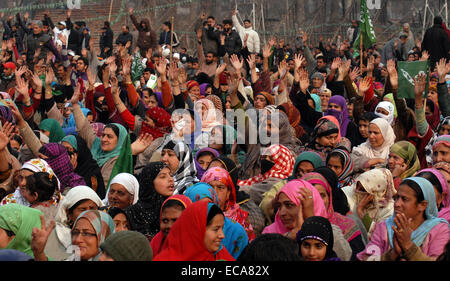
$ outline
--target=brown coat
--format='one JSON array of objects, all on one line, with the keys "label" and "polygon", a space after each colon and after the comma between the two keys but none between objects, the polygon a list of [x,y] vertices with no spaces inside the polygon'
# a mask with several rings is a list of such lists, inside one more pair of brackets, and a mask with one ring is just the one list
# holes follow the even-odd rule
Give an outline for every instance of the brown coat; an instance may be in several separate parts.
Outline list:
[{"label": "brown coat", "polygon": [[[132,21],[139,33],[138,32],[137,46],[142,52],[146,52],[151,47],[154,51],[157,47],[158,42],[157,39],[156,32],[151,29],[150,23],[148,19],[144,18],[139,23],[134,15],[130,15],[130,17]],[[146,24],[146,28],[142,28],[142,24]]]}]

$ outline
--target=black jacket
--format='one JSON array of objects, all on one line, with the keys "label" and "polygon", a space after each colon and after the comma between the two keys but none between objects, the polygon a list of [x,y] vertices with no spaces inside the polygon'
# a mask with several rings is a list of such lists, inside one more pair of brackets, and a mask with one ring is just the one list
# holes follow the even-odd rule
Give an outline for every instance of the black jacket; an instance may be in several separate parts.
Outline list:
[{"label": "black jacket", "polygon": [[430,55],[430,60],[433,64],[438,61],[442,58],[450,59],[448,52],[450,51],[450,45],[449,38],[447,34],[441,25],[435,24],[425,32],[424,38],[422,44],[422,49],[428,51]]},{"label": "black jacket", "polygon": [[71,18],[67,18],[66,23],[67,29],[70,30],[70,34],[68,38],[67,47],[70,50],[74,51],[77,55],[81,55],[81,33],[77,30],[75,29],[73,24],[70,19]]},{"label": "black jacket", "polygon": [[133,38],[130,32],[126,33],[122,32],[123,33],[120,33],[115,42],[116,44],[120,44],[119,43],[124,46],[125,46],[128,41],[132,42]]},{"label": "black jacket", "polygon": [[100,47],[102,51],[107,47],[109,47],[111,51],[113,48],[113,37],[114,35],[112,30],[110,29],[112,28],[108,28],[105,30],[103,30],[101,35],[100,42]]}]

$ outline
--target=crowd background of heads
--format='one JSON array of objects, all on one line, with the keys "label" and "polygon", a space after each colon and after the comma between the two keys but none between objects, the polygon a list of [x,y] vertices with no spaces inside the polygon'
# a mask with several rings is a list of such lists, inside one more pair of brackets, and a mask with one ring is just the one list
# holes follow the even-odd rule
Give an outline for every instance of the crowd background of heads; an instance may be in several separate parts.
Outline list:
[{"label": "crowd background of heads", "polygon": [[[129,13],[133,28],[125,27],[115,36],[108,21],[104,23],[98,49],[85,22],[71,20],[72,11],[67,11],[67,19],[54,25],[48,11],[41,20],[1,15],[4,29],[0,54],[0,260],[179,261],[255,261],[448,260],[450,208],[450,116],[450,55],[450,32],[438,16],[422,38],[415,37],[406,26],[389,42],[361,50],[352,47],[360,28],[357,22],[348,28],[346,39],[314,42],[301,30],[294,45],[285,44],[283,39],[272,38],[264,45],[249,20],[240,23],[235,11],[221,25],[203,13],[195,24],[197,38],[195,56],[186,52],[168,21],[158,31],[148,18],[137,19],[131,7]],[[413,77],[413,88],[406,93],[399,82],[404,60],[411,65],[423,61],[429,61],[429,80],[425,74]]]}]

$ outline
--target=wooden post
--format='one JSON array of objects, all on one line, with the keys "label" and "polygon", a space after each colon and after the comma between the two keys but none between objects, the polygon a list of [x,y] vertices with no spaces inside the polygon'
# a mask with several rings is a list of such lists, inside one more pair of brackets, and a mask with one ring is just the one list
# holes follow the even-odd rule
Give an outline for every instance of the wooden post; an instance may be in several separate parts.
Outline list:
[{"label": "wooden post", "polygon": [[113,0],[111,0],[110,3],[110,8],[109,13],[108,22],[110,22],[110,19],[112,10]]},{"label": "wooden post", "polygon": [[172,15],[171,20],[171,34],[170,49],[169,62],[172,62],[172,58],[173,44],[173,36],[174,22],[174,18]]},{"label": "wooden post", "polygon": [[363,63],[363,33],[361,30],[360,41],[360,71],[362,71]]}]

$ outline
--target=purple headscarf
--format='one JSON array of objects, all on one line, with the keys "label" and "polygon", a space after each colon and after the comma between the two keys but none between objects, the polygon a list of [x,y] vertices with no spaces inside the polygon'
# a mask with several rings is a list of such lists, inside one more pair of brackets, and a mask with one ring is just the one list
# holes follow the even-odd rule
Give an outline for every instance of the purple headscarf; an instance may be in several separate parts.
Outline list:
[{"label": "purple headscarf", "polygon": [[348,113],[346,101],[344,97],[339,95],[335,95],[331,97],[329,101],[328,106],[332,103],[339,105],[342,109],[340,112],[334,109],[328,109],[325,114],[325,116],[327,115],[331,115],[335,117],[339,121],[340,127],[341,137],[345,137],[346,135],[348,125],[350,121],[348,115]]},{"label": "purple headscarf", "polygon": [[204,84],[200,84],[200,93],[202,96],[206,96],[206,90],[209,85],[208,83],[202,83]]},{"label": "purple headscarf", "polygon": [[212,153],[214,156],[213,158],[218,158],[220,155],[220,153],[216,150],[212,148],[206,147],[201,149],[196,152],[194,161],[196,169],[197,169],[197,178],[200,179],[201,179],[206,170],[202,168],[198,162],[198,158],[200,154],[207,151],[208,152]]},{"label": "purple headscarf", "polygon": [[49,164],[60,181],[61,185],[61,192],[64,192],[65,187],[73,187],[81,185],[86,185],[85,180],[79,175],[75,173],[68,154],[66,149],[63,145],[56,143],[49,143],[42,146],[38,151],[49,158],[44,160]]}]

